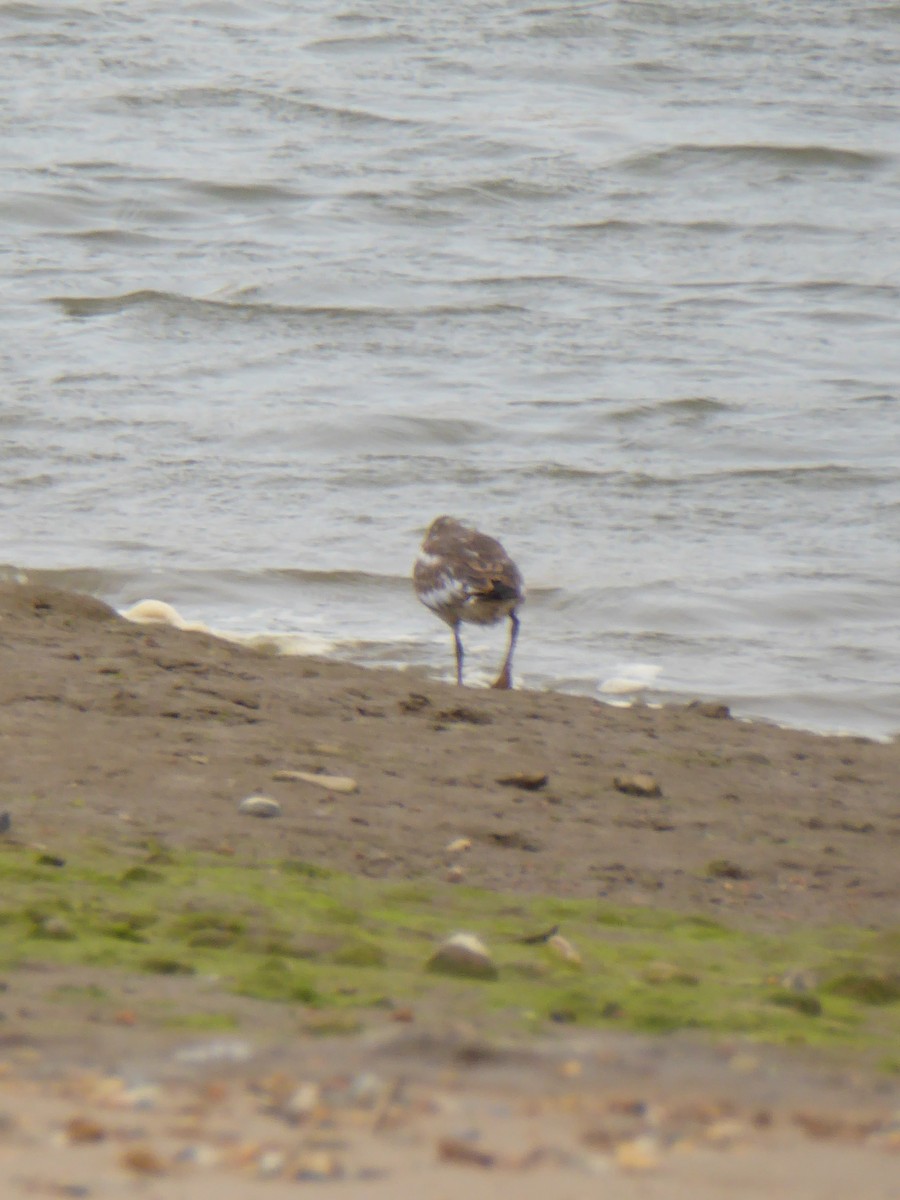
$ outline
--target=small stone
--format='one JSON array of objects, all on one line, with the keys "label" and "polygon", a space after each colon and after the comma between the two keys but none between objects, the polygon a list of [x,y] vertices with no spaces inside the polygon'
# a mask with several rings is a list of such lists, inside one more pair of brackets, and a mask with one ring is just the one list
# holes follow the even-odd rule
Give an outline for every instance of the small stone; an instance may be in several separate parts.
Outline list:
[{"label": "small stone", "polygon": [[272,776],[274,781],[301,782],[307,782],[333,792],[351,794],[359,791],[359,783],[351,777],[321,774],[296,770],[286,770],[275,771]]},{"label": "small stone", "polygon": [[70,923],[60,916],[49,916],[44,918],[39,922],[35,932],[41,937],[59,941],[65,941],[74,940],[77,935]]},{"label": "small stone", "polygon": [[687,705],[688,709],[696,712],[700,715],[712,719],[729,719],[731,715],[728,705],[716,702],[694,700]]},{"label": "small stone", "polygon": [[679,984],[684,985],[697,985],[700,981],[697,975],[673,963],[663,961],[648,964],[641,974],[644,981],[653,985]]},{"label": "small stone", "polygon": [[580,954],[571,942],[560,934],[554,934],[547,939],[546,944],[555,954],[566,962],[574,966],[580,966],[584,964]]},{"label": "small stone", "polygon": [[741,1121],[735,1119],[723,1118],[712,1123],[704,1130],[703,1137],[707,1143],[721,1149],[730,1148],[747,1139],[749,1131],[746,1125]]},{"label": "small stone", "polygon": [[576,1059],[569,1059],[560,1064],[559,1069],[559,1073],[562,1078],[569,1079],[579,1078],[583,1073],[583,1065],[581,1061]]},{"label": "small stone", "polygon": [[75,1116],[66,1123],[65,1134],[69,1142],[75,1144],[87,1144],[102,1141],[106,1136],[106,1130],[101,1124],[92,1118],[84,1116]]},{"label": "small stone", "polygon": [[649,797],[658,797],[662,794],[660,785],[653,776],[643,773],[628,775],[618,775],[614,777],[613,784],[616,789],[625,794]]},{"label": "small stone", "polygon": [[264,818],[272,818],[281,814],[281,806],[278,801],[270,797],[262,795],[252,795],[241,801],[238,807],[238,811],[243,814]]},{"label": "small stone", "polygon": [[234,1039],[218,1039],[213,1041],[196,1042],[182,1047],[175,1052],[173,1057],[177,1062],[195,1065],[215,1065],[245,1063],[253,1057],[254,1047],[250,1042]]},{"label": "small stone", "polygon": [[5,834],[10,830],[12,822],[11,814],[7,811],[3,811],[0,815],[0,834]]},{"label": "small stone", "polygon": [[160,1175],[165,1173],[166,1165],[160,1156],[148,1146],[135,1146],[125,1151],[119,1161],[122,1167],[139,1175]]},{"label": "small stone", "polygon": [[286,1161],[286,1155],[280,1150],[268,1150],[261,1154],[257,1162],[257,1174],[263,1178],[272,1178],[281,1174],[284,1169]]},{"label": "small stone", "polygon": [[310,1151],[301,1155],[292,1166],[293,1177],[298,1181],[313,1182],[322,1182],[339,1178],[343,1175],[342,1167],[333,1154],[325,1151]]},{"label": "small stone", "polygon": [[439,1161],[487,1169],[492,1168],[496,1162],[496,1156],[461,1138],[445,1137],[438,1142],[437,1150]]},{"label": "small stone", "polygon": [[649,1136],[640,1136],[620,1143],[616,1147],[614,1157],[616,1165],[622,1170],[632,1172],[652,1171],[658,1168],[660,1160],[658,1144],[655,1139]]},{"label": "small stone", "polygon": [[139,1110],[151,1110],[156,1108],[160,1102],[161,1091],[158,1085],[146,1083],[123,1088],[117,1100],[118,1106]]},{"label": "small stone", "polygon": [[175,1156],[175,1161],[192,1165],[201,1168],[212,1168],[219,1164],[221,1157],[214,1147],[202,1143],[183,1147]]},{"label": "small stone", "polygon": [[497,783],[503,786],[513,787],[528,791],[540,790],[547,785],[549,778],[548,773],[530,772],[518,772],[510,776],[497,779]]},{"label": "small stone", "polygon": [[361,1072],[351,1082],[348,1089],[348,1099],[354,1105],[361,1108],[370,1109],[375,1107],[385,1094],[386,1089],[384,1080],[379,1076],[371,1072]]},{"label": "small stone", "polygon": [[321,1096],[319,1086],[313,1082],[304,1082],[283,1102],[282,1113],[290,1122],[299,1123],[309,1118],[314,1112],[319,1104]]},{"label": "small stone", "polygon": [[459,865],[455,864],[448,867],[445,876],[446,882],[454,884],[459,883],[464,879],[464,871]]},{"label": "small stone", "polygon": [[486,979],[496,979],[498,974],[497,968],[487,948],[475,934],[464,932],[458,932],[447,938],[436,950],[427,963],[427,969],[434,972],[464,977]]},{"label": "small stone", "polygon": [[460,837],[450,842],[445,848],[445,853],[453,855],[468,851],[472,845],[472,839],[465,837]]},{"label": "small stone", "polygon": [[778,981],[779,986],[787,991],[798,992],[814,992],[820,983],[815,972],[810,969],[802,968],[793,968],[782,975]]}]

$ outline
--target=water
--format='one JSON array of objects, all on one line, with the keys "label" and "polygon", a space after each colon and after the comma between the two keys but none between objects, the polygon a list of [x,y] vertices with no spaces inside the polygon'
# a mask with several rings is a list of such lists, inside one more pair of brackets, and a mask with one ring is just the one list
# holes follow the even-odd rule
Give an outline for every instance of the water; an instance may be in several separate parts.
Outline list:
[{"label": "water", "polygon": [[[396,2],[172,0],[0,2],[2,160],[0,268],[0,561],[40,579],[88,588],[122,607],[151,594],[220,629],[301,632],[317,648],[362,662],[419,663],[451,675],[450,633],[411,597],[408,571],[425,524],[445,510],[503,537],[530,584],[516,671],[524,684],[589,693],[621,675],[655,676],[650,697],[725,696],[736,711],[804,726],[884,736],[900,730],[900,481],[898,455],[900,248],[900,3],[762,0],[751,3]],[[499,660],[503,635],[472,631],[467,640],[475,676]]]}]

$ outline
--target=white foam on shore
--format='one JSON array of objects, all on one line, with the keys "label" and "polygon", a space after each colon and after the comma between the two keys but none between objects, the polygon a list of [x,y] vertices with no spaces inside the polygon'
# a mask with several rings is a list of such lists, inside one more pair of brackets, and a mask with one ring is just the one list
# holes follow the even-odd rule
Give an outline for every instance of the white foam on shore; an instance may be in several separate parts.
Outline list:
[{"label": "white foam on shore", "polygon": [[162,624],[184,631],[205,633],[229,642],[253,648],[271,650],[279,654],[298,656],[313,655],[328,656],[341,644],[339,640],[318,635],[268,632],[247,633],[213,628],[201,621],[190,621],[183,617],[173,605],[159,599],[144,599],[120,613],[122,617],[135,623],[147,625]]},{"label": "white foam on shore", "polygon": [[181,630],[212,633],[204,623],[187,621],[172,605],[164,601],[153,599],[144,599],[126,610],[121,612],[121,616],[130,621],[141,624],[165,624]]},{"label": "white foam on shore", "polygon": [[[288,656],[340,657],[346,661],[358,661],[360,652],[376,644],[356,638],[338,638],[298,632],[245,632],[213,628],[201,621],[189,621],[172,605],[162,600],[147,598],[120,612],[125,619],[144,625],[163,624],[183,631],[205,633],[232,643]],[[664,668],[658,664],[635,662],[616,663],[613,674],[595,686],[593,691],[607,706],[625,708],[640,705],[655,709],[665,706],[662,700],[647,701],[645,693],[657,689],[657,681]],[[745,698],[741,701],[729,700],[735,719],[752,724],[763,723],[791,730],[802,730],[823,737],[866,736],[869,740],[886,744],[896,740],[896,733],[869,732],[862,736],[858,730],[838,724],[806,724],[783,717],[746,712],[753,702]],[[489,642],[476,640],[467,650],[466,682],[469,686],[490,687],[493,676],[484,660],[494,649]],[[529,681],[528,677],[516,677],[516,686],[560,691],[564,694],[591,695],[591,681],[583,680],[577,690]],[[411,635],[391,638],[391,645],[419,646],[421,640]],[[668,693],[664,703],[685,703],[691,695]],[[390,665],[399,671],[415,664],[392,661]],[[449,670],[439,677],[449,684],[454,681],[453,673]],[[744,707],[745,713],[733,712]]]},{"label": "white foam on shore", "polygon": [[617,673],[602,682],[597,690],[605,696],[625,696],[643,692],[654,687],[657,679],[662,672],[662,666],[645,663],[623,663],[616,666]]}]

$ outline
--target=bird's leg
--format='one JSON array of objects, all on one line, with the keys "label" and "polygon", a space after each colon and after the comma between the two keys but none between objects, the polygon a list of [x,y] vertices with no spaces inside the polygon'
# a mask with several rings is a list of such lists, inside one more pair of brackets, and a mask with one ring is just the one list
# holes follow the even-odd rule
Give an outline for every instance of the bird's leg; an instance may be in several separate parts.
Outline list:
[{"label": "bird's leg", "polygon": [[453,627],[456,657],[457,675],[457,682],[458,686],[462,686],[463,680],[463,665],[464,653],[459,630],[459,623],[457,622]]},{"label": "bird's leg", "polygon": [[519,629],[519,619],[513,611],[510,615],[510,636],[506,656],[499,674],[492,687],[496,689],[507,690],[512,688],[512,675],[511,671],[512,659]]}]

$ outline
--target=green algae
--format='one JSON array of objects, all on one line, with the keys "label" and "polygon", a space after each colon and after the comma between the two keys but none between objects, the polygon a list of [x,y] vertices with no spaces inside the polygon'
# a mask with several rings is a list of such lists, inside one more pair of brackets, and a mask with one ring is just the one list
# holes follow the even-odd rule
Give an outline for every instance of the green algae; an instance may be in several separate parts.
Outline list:
[{"label": "green algae", "polygon": [[[873,1051],[893,1063],[889,1048],[900,1044],[900,1001],[896,971],[897,931],[795,929],[776,937],[739,931],[711,919],[642,906],[618,907],[601,901],[514,896],[422,880],[401,883],[360,878],[296,862],[239,863],[213,854],[204,858],[146,844],[128,854],[94,846],[69,856],[62,866],[36,862],[33,852],[11,844],[0,848],[0,966],[9,971],[24,962],[44,962],[185,977],[182,985],[300,1006],[316,1015],[317,1027],[354,1027],[366,1010],[406,1004],[526,1030],[562,1023],[658,1033],[687,1029],[718,1037],[738,1035],[763,1041]],[[499,975],[489,982],[437,978],[424,967],[439,939],[460,929],[473,931],[490,947]],[[565,961],[539,935],[556,926],[577,949],[581,963]],[[779,982],[799,970],[822,982],[808,992],[792,991]]]}]

